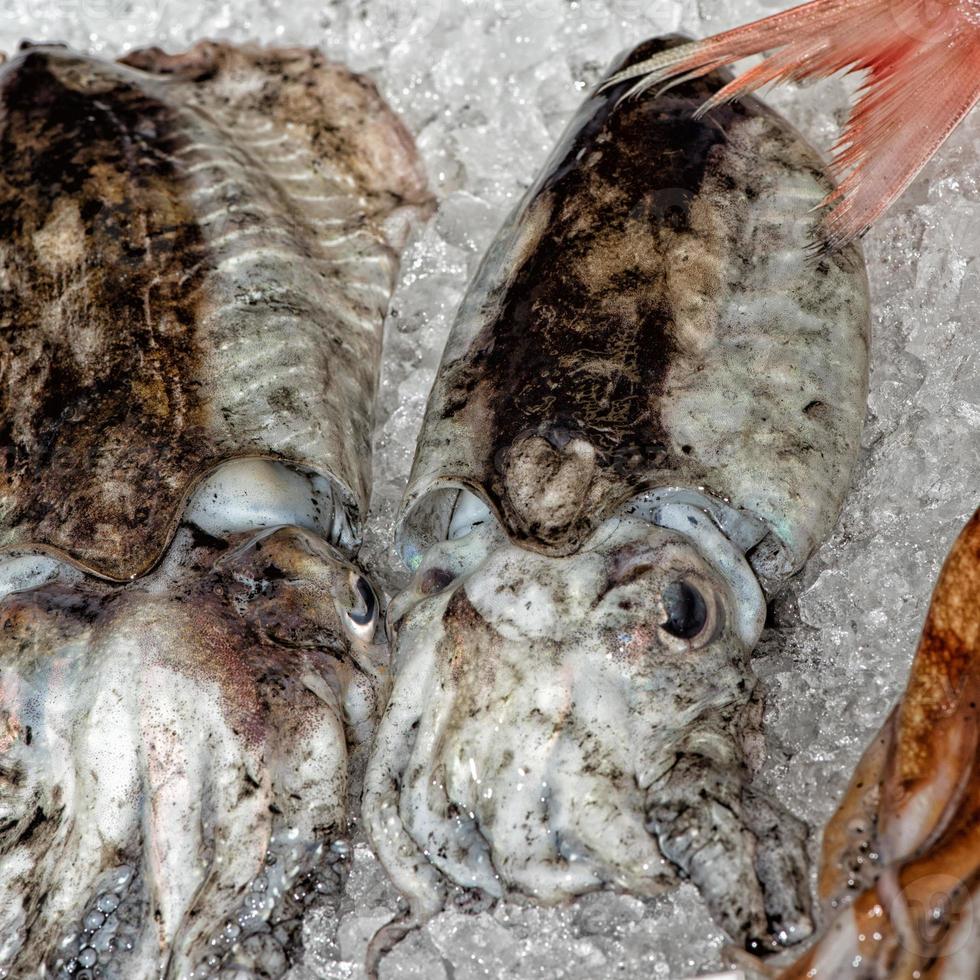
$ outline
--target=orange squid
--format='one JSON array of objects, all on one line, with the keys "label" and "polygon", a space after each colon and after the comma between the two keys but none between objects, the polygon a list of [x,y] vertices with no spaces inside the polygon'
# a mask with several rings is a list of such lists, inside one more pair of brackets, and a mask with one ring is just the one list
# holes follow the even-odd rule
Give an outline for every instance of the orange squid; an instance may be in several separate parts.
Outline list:
[{"label": "orange squid", "polygon": [[960,533],[938,579],[905,694],[861,760],[842,803],[825,830],[819,888],[827,908],[837,913],[806,956],[780,974],[781,980],[840,978],[887,978],[891,980],[975,980],[980,974],[980,767],[978,709],[980,702],[980,509]]},{"label": "orange squid", "polygon": [[867,73],[842,134],[833,149],[832,172],[839,184],[824,203],[831,207],[824,223],[826,245],[834,249],[862,234],[897,199],[980,97],[980,0],[815,0],[729,31],[660,54],[621,73],[607,84],[637,77],[636,91],[681,77],[692,78],[749,56],[769,52],[762,62],[736,78],[711,98],[702,111],[771,83],[826,77],[841,71]]}]

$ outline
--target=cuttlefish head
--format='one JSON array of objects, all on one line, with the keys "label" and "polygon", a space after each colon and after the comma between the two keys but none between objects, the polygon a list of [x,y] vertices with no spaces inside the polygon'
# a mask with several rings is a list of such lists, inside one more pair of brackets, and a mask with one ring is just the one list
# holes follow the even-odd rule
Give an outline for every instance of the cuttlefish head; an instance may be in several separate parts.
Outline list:
[{"label": "cuttlefish head", "polygon": [[[682,522],[690,534],[624,515],[608,519],[575,554],[555,556],[529,550],[510,541],[488,514],[466,533],[427,550],[407,591],[391,605],[396,681],[368,771],[364,812],[370,835],[395,881],[415,902],[418,915],[438,906],[442,877],[498,895],[509,894],[551,903],[605,886],[654,895],[683,875],[695,880],[715,914],[734,937],[756,949],[800,937],[809,931],[801,826],[749,786],[759,747],[757,685],[748,660],[766,608],[751,572],[704,513],[692,507]],[[705,555],[707,542],[718,544],[718,554]],[[756,608],[748,615],[743,603],[754,596]]]},{"label": "cuttlefish head", "polygon": [[336,899],[347,850],[349,754],[365,750],[385,683],[379,601],[360,571],[318,536],[296,526],[213,538],[185,524],[157,570],[129,584],[110,583],[48,559],[46,582],[0,599],[0,972],[23,976],[43,968],[53,976],[156,977],[211,976],[226,968],[255,968],[260,975],[280,976],[300,945],[298,916],[310,901]]}]

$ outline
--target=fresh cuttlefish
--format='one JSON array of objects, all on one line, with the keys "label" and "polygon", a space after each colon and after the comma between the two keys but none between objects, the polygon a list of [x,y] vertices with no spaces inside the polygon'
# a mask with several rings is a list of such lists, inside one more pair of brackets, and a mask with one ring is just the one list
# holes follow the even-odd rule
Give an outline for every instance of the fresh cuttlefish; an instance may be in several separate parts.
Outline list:
[{"label": "fresh cuttlefish", "polygon": [[962,530],[947,559],[936,586],[906,691],[860,762],[843,801],[824,833],[820,894],[832,908],[846,905],[803,959],[781,975],[786,980],[809,978],[869,977],[902,980],[976,980],[980,966],[980,614],[980,510]]},{"label": "fresh cuttlefish", "polygon": [[369,489],[372,415],[384,315],[408,224],[429,205],[411,138],[370,82],[306,49],[273,50],[204,43],[177,57],[150,49],[109,64],[57,47],[28,47],[0,70],[0,918],[0,977],[138,978],[211,976],[228,967],[279,977],[298,943],[297,916],[312,898],[336,893],[346,845],[349,754],[364,752],[385,687],[386,649],[377,594],[354,561]]},{"label": "fresh cuttlefish", "polygon": [[637,79],[634,92],[678,78],[692,78],[752,55],[765,54],[764,60],[714,93],[701,109],[750,93],[769,83],[827,77],[838,72],[866,72],[853,109],[834,150],[831,174],[841,180],[823,203],[834,205],[823,226],[823,242],[833,248],[862,234],[897,199],[980,98],[980,0],[815,0],[636,63],[611,82]]},{"label": "fresh cuttlefish", "polygon": [[[586,100],[535,183],[493,243],[461,305],[429,402],[402,511],[398,545],[414,577],[389,607],[395,683],[373,747],[365,784],[364,821],[380,859],[411,904],[412,918],[378,935],[375,958],[407,927],[440,909],[447,882],[550,903],[603,886],[654,894],[682,878],[693,880],[728,933],[756,950],[796,941],[811,931],[802,824],[752,783],[761,755],[761,698],[749,658],[766,620],[767,598],[798,570],[831,529],[849,485],[865,413],[869,303],[862,257],[854,246],[818,257],[809,249],[830,184],[819,157],[785,121],[754,99],[693,114],[727,79],[716,73],[624,101],[630,82],[602,89]],[[645,42],[612,68],[613,73],[682,42],[671,39]]]}]

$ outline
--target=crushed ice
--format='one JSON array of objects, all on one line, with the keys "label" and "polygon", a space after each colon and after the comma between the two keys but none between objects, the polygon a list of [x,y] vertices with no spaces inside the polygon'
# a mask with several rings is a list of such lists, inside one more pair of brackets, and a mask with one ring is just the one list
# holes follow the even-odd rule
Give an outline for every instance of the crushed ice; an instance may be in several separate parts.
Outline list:
[{"label": "crushed ice", "polygon": [[[417,428],[446,333],[464,286],[496,228],[528,184],[583,93],[614,54],[648,35],[680,30],[696,36],[711,33],[790,5],[778,0],[228,0],[0,0],[0,48],[12,52],[21,39],[58,40],[105,55],[147,43],[178,50],[204,36],[319,45],[331,55],[372,74],[415,133],[440,201],[439,213],[408,249],[388,323],[376,450],[375,499],[365,554],[389,587],[400,581],[397,559],[388,547],[395,508],[411,462]],[[980,115],[973,114],[865,242],[874,301],[873,374],[862,464],[837,530],[782,599],[760,651],[758,670],[770,685],[768,780],[791,808],[818,822],[828,817],[863,746],[901,689],[936,574],[959,527],[976,505],[976,475],[980,469],[980,347],[975,340],[980,314]],[[449,909],[391,954],[382,967],[383,979],[682,977],[719,967],[722,942],[692,887],[652,902],[610,894],[589,895],[562,909],[536,909],[505,905],[482,911]],[[341,903],[317,904],[301,923],[305,962],[289,971],[290,980],[357,980],[366,940],[399,907],[396,896],[365,846],[358,845]],[[770,100],[817,144],[828,148],[846,111],[848,84],[835,80],[776,92]],[[71,950],[77,979],[122,934],[124,900],[108,887],[81,922]],[[222,976],[273,975],[282,967],[272,942],[255,939],[246,950],[255,967],[232,965],[218,955]]]}]

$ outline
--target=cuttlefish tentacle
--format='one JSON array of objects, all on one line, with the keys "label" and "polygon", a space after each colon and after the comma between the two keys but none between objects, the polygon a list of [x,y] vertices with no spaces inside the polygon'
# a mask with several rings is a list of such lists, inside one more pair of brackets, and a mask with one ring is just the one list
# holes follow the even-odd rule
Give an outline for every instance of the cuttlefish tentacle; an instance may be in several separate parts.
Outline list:
[{"label": "cuttlefish tentacle", "polygon": [[783,978],[836,976],[858,964],[868,973],[896,978],[955,978],[975,976],[980,890],[980,758],[977,753],[980,694],[980,509],[964,527],[948,557],[936,587],[904,697],[864,756],[842,804],[825,833],[821,890],[826,900],[841,902],[853,871],[854,821],[867,821],[867,848],[859,875],[864,887],[805,957],[785,972]]},{"label": "cuttlefish tentacle", "polygon": [[381,960],[403,937],[442,910],[447,888],[438,871],[405,827],[400,814],[400,796],[416,745],[425,702],[426,690],[434,673],[430,657],[422,650],[422,656],[409,666],[416,684],[402,687],[389,701],[374,740],[374,752],[383,762],[366,775],[362,811],[365,826],[392,882],[408,898],[410,910],[387,924],[373,936],[366,955],[365,966],[369,977],[376,977]]},{"label": "cuttlefish tentacle", "polygon": [[[226,544],[182,526],[173,552],[157,573],[124,587],[68,577],[0,600],[6,655],[0,665],[5,697],[0,706],[9,735],[2,761],[4,778],[24,790],[8,798],[0,831],[0,966],[19,976],[40,961],[58,976],[96,955],[106,977],[186,977],[240,962],[265,943],[266,961],[289,966],[279,938],[250,931],[238,949],[226,949],[217,933],[228,922],[265,918],[288,929],[291,896],[310,885],[319,896],[338,893],[349,800],[347,753],[357,751],[358,711],[375,716],[374,678],[347,662],[339,609],[354,569],[308,531],[287,527],[234,537]],[[357,660],[383,655],[365,636],[351,636],[350,645],[363,644]],[[272,874],[276,884],[249,894]]]}]

